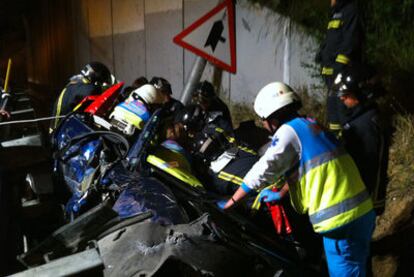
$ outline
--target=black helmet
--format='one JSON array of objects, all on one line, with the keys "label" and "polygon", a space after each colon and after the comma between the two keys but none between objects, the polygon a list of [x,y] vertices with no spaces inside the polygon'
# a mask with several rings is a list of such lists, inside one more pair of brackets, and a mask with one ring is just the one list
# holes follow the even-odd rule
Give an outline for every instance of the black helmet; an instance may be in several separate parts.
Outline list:
[{"label": "black helmet", "polygon": [[206,81],[203,81],[198,84],[192,94],[193,102],[198,103],[198,104],[202,101],[210,101],[214,98],[216,97],[215,90],[213,86],[210,82]]},{"label": "black helmet", "polygon": [[81,70],[81,74],[93,84],[102,85],[105,83],[107,84],[111,84],[112,82],[111,74],[109,70],[103,63],[97,62],[92,62],[90,63],[85,65],[85,67]]},{"label": "black helmet", "polygon": [[191,153],[203,161],[207,165],[211,162],[215,160],[225,151],[229,148],[229,142],[223,133],[216,132],[216,133],[212,135],[205,132],[199,132],[194,139],[191,148]]},{"label": "black helmet", "polygon": [[144,85],[149,83],[146,77],[142,76],[134,80],[134,81],[131,86],[131,87],[138,88],[139,88]]},{"label": "black helmet", "polygon": [[350,92],[355,93],[353,94],[357,95],[360,93],[362,85],[361,74],[360,74],[354,70],[350,69],[347,69],[338,74],[335,79],[332,89],[336,92],[338,97],[340,97]]},{"label": "black helmet", "polygon": [[155,88],[167,94],[171,95],[172,93],[171,84],[165,79],[161,77],[153,77],[150,82]]},{"label": "black helmet", "polygon": [[204,125],[205,119],[206,114],[205,113],[199,105],[189,105],[182,109],[178,112],[174,119],[174,123],[181,123],[183,126],[185,131],[191,131],[196,132],[200,130],[201,130]]},{"label": "black helmet", "polygon": [[332,90],[336,91],[338,98],[350,92],[352,92],[360,101],[364,101],[369,100],[382,95],[384,92],[384,90],[380,83],[375,79],[377,76],[375,71],[373,68],[366,66],[362,66],[358,68],[349,68],[338,74],[335,80]]}]

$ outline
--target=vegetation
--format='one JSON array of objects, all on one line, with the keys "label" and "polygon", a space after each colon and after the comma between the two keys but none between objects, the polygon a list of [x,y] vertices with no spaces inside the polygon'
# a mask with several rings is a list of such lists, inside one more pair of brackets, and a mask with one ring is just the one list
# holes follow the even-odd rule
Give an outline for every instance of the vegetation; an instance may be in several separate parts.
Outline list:
[{"label": "vegetation", "polygon": [[[411,80],[414,73],[414,0],[397,0],[393,1],[383,0],[355,0],[358,4],[363,18],[366,36],[365,51],[365,60],[376,69],[382,77],[383,82],[386,88],[389,92],[387,102],[394,110],[408,112],[414,112],[414,84]],[[324,36],[329,15],[329,10],[330,0],[244,0],[252,4],[263,6],[288,17],[301,26],[303,31],[321,40]]]},{"label": "vegetation", "polygon": [[[355,0],[358,4],[364,21],[365,35],[365,61],[375,68],[381,78],[385,88],[388,92],[379,103],[387,116],[393,117],[394,132],[390,149],[388,173],[389,181],[385,213],[377,218],[377,224],[374,236],[373,251],[373,276],[409,276],[412,272],[412,265],[413,241],[411,235],[414,229],[414,181],[414,84],[413,80],[414,74],[414,0]],[[254,5],[264,6],[290,18],[300,26],[302,31],[313,36],[319,40],[323,39],[328,21],[330,0],[244,0]],[[302,90],[305,113],[315,114],[318,119],[324,118],[320,104],[313,102],[311,97],[306,98],[306,90]],[[315,69],[315,64],[307,64],[306,68]]]},{"label": "vegetation", "polygon": [[393,137],[393,143],[390,150],[389,165],[389,169],[388,173],[389,179],[389,186],[390,188],[389,193],[394,196],[395,195],[402,196],[400,195],[406,193],[406,189],[414,189],[414,143],[414,115],[395,115],[394,125],[395,131]]}]

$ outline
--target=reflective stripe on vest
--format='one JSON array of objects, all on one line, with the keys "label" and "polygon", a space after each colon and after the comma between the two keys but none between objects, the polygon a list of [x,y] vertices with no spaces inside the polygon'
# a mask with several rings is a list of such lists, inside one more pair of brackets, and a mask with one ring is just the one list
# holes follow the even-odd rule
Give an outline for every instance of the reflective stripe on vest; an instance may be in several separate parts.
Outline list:
[{"label": "reflective stripe on vest", "polygon": [[312,158],[312,159],[305,162],[302,167],[299,168],[299,178],[306,174],[313,169],[336,158],[346,153],[344,149],[342,148],[337,148],[335,150],[323,153]]},{"label": "reflective stripe on vest", "polygon": [[350,155],[345,152],[339,145],[338,141],[331,135],[322,130],[316,122],[310,119],[297,118],[285,124],[292,127],[300,140],[301,146],[301,153],[298,170],[296,171],[296,175],[292,174],[289,179],[291,200],[292,204],[299,213],[309,213],[314,230],[319,233],[326,232],[344,225],[356,219],[372,210],[372,202],[366,191],[358,170]]},{"label": "reflective stripe on vest", "polygon": [[340,214],[348,211],[351,210],[359,205],[370,197],[368,191],[364,190],[362,191],[356,195],[328,208],[321,210],[311,215],[309,215],[310,221],[313,225],[320,223],[324,221]]}]

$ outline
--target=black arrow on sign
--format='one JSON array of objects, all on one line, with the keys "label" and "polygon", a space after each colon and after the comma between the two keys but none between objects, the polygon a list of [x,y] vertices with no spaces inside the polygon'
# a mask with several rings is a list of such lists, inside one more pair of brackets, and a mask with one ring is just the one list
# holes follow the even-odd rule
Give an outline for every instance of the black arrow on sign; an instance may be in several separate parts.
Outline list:
[{"label": "black arrow on sign", "polygon": [[223,20],[217,20],[213,25],[209,35],[204,46],[205,47],[211,46],[213,52],[214,52],[216,48],[219,41],[221,41],[223,44],[226,40],[222,35],[224,29],[224,25],[222,21]]}]

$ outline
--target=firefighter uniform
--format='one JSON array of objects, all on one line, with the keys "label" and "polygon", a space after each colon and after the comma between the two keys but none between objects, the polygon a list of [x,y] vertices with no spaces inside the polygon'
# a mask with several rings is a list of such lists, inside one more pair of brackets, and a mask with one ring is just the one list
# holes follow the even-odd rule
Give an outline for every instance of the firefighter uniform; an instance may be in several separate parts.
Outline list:
[{"label": "firefighter uniform", "polygon": [[390,140],[388,125],[384,120],[380,118],[379,112],[375,103],[362,103],[350,109],[348,113],[348,120],[343,126],[343,139],[345,143],[345,147],[354,160],[361,174],[363,180],[372,197],[377,214],[381,214],[384,210],[385,206],[385,202],[387,179],[387,174],[388,152]]},{"label": "firefighter uniform", "polygon": [[165,111],[166,110],[167,110],[169,114],[173,116],[177,114],[177,112],[183,109],[184,107],[184,105],[178,100],[174,98],[171,98],[168,102],[164,104]]},{"label": "firefighter uniform", "polygon": [[230,112],[227,106],[216,94],[215,90],[212,84],[207,81],[203,81],[198,84],[195,89],[192,93],[192,102],[195,104],[200,105],[207,114],[220,114],[223,119],[228,123],[230,128],[225,131],[233,132],[232,121]]},{"label": "firefighter uniform", "polygon": [[208,111],[208,113],[221,113],[225,121],[228,122],[229,126],[229,131],[231,127],[231,132],[233,129],[231,115],[227,105],[218,97],[214,97],[216,98],[213,98],[209,108]]},{"label": "firefighter uniform", "polygon": [[[235,147],[225,152],[214,161],[210,163],[209,173],[211,177],[211,183],[209,189],[223,195],[228,195],[233,194],[242,183],[245,175],[258,160],[258,155],[254,151],[250,149],[245,147],[239,146],[240,147]],[[220,169],[215,169],[214,165],[221,162],[226,159],[228,159],[227,164]]]},{"label": "firefighter uniform", "polygon": [[[98,86],[93,84],[87,79],[81,75],[77,75],[72,77],[69,82],[60,94],[54,106],[53,112],[53,116],[58,116],[65,115],[69,113],[82,101],[84,97],[93,95],[97,95],[101,93],[101,88]],[[51,130],[55,129],[59,123],[59,119],[55,119],[52,123]]]},{"label": "firefighter uniform", "polygon": [[330,91],[332,85],[334,81],[335,76],[348,66],[359,66],[361,63],[361,57],[363,37],[362,25],[358,13],[357,7],[353,0],[337,0],[337,3],[332,7],[331,14],[331,18],[328,24],[326,36],[316,60],[321,63],[322,68],[321,73],[327,86],[329,91],[327,109],[327,119],[329,124],[329,128],[334,131],[340,130],[340,125],[344,120],[344,113],[347,111],[343,104],[339,101],[334,92]]}]

